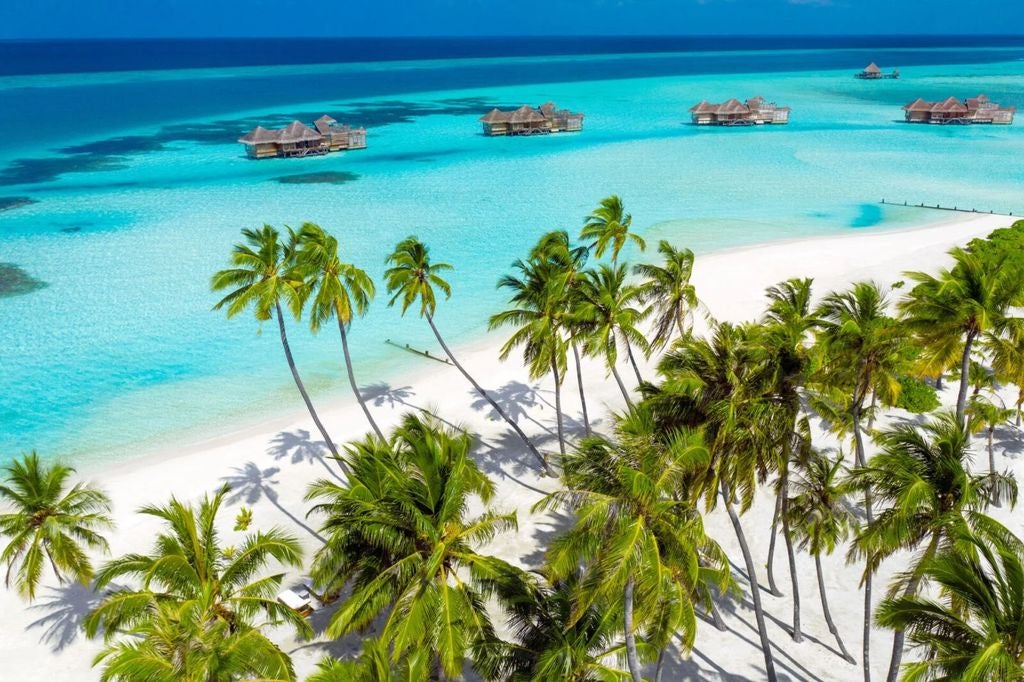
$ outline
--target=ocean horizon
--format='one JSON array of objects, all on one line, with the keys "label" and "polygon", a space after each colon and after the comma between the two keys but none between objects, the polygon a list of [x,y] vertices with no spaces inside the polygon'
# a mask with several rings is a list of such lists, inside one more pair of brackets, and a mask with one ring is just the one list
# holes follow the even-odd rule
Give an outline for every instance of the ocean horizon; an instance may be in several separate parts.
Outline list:
[{"label": "ocean horizon", "polygon": [[[223,266],[241,228],[316,222],[338,235],[344,257],[369,270],[381,288],[368,316],[353,323],[355,374],[363,386],[391,381],[420,367],[422,361],[384,343],[387,339],[435,350],[425,323],[387,308],[382,289],[383,259],[398,240],[415,233],[430,245],[435,258],[455,264],[453,299],[441,304],[437,319],[448,339],[460,345],[480,338],[505,297],[494,288],[499,276],[547,229],[578,231],[586,214],[606,195],[619,193],[649,243],[663,238],[701,253],[765,242],[920,226],[949,215],[880,203],[881,199],[1024,213],[1024,133],[1021,126],[906,126],[899,107],[912,100],[978,95],[1024,110],[1024,37],[880,36],[859,44],[828,37],[753,39],[737,50],[716,37],[611,39],[580,54],[582,39],[431,41],[381,41],[375,53],[349,40],[316,44],[290,61],[280,56],[290,41],[142,41],[174,50],[141,50],[138,41],[0,41],[0,127],[21,133],[0,141],[0,260],[29,278],[28,292],[0,297],[0,461],[29,450],[91,464],[125,461],[169,442],[181,442],[302,409],[272,327],[214,312],[208,277]],[[322,114],[368,128],[368,149],[308,159],[248,160],[236,139],[258,124],[273,127],[297,119],[308,123]],[[477,120],[486,110],[552,101],[586,114],[583,132],[528,139],[485,138]],[[707,130],[688,125],[691,104],[758,95],[793,108],[791,124],[769,129]],[[347,389],[337,334],[310,335],[303,322],[288,321],[299,367],[317,400],[345,399]],[[902,71],[899,81],[863,82],[852,77],[870,61]]]}]

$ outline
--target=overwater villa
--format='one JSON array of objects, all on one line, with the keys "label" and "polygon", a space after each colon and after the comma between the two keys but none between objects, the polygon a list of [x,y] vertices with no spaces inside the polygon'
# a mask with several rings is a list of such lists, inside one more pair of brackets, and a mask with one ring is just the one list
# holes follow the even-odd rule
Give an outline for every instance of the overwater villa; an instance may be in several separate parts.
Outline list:
[{"label": "overwater villa", "polygon": [[859,79],[871,80],[888,79],[897,79],[900,77],[899,70],[895,69],[890,73],[887,74],[883,73],[876,63],[872,62],[862,71],[856,74],[855,77]]},{"label": "overwater villa", "polygon": [[321,155],[336,151],[366,148],[366,129],[340,124],[329,116],[325,115],[315,121],[312,128],[297,120],[282,129],[268,129],[258,126],[237,141],[246,145],[247,156],[254,159],[274,157],[301,157],[313,155]]},{"label": "overwater villa", "polygon": [[785,124],[789,122],[790,107],[779,107],[776,103],[767,101],[762,97],[754,97],[742,103],[736,99],[732,99],[720,104],[716,104],[702,101],[689,109],[692,116],[692,123],[696,125],[740,126],[772,124]]},{"label": "overwater villa", "polygon": [[1003,107],[991,101],[984,94],[961,101],[952,96],[942,102],[930,102],[919,98],[903,107],[906,121],[914,123],[949,124],[1012,124],[1016,109],[1012,107]]},{"label": "overwater villa", "polygon": [[582,130],[584,114],[564,109],[557,109],[554,103],[548,102],[535,108],[525,105],[513,111],[502,111],[496,108],[479,119],[482,124],[484,135],[491,136],[524,135],[545,134],[559,132],[573,132]]}]

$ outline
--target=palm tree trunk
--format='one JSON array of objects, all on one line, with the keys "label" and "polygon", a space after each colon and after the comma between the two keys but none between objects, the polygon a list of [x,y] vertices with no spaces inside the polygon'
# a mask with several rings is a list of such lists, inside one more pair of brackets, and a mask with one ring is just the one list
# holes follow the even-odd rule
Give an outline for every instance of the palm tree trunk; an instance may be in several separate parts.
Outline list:
[{"label": "palm tree trunk", "polygon": [[943,390],[943,375],[940,373],[935,380],[935,386],[936,390],[941,391]]},{"label": "palm tree trunk", "polygon": [[340,462],[340,455],[335,445],[318,416],[299,374],[291,351],[286,332],[282,310],[279,303],[275,304],[281,341],[288,365],[296,385],[311,417],[330,451],[336,460]]},{"label": "palm tree trunk", "polygon": [[491,406],[518,435],[541,465],[544,472],[549,475],[554,476],[555,474],[546,461],[519,426],[512,420],[490,396],[472,377],[457,360],[441,336],[429,312],[425,314],[427,321],[439,344],[451,362],[474,388]]},{"label": "palm tree trunk", "polygon": [[655,673],[654,682],[661,682],[665,657],[665,650],[663,649],[659,654],[657,660]]},{"label": "palm tree trunk", "polygon": [[850,654],[846,648],[844,643],[832,618],[828,603],[825,583],[823,577],[820,555],[814,555],[817,577],[819,592],[824,616],[830,632],[834,637],[841,652],[844,659],[852,664],[856,664],[856,660]]},{"label": "palm tree trunk", "polygon": [[338,326],[341,338],[343,350],[349,382],[352,390],[364,414],[372,429],[380,440],[386,440],[383,434],[372,417],[364,400],[359,390],[355,379],[349,350],[347,342],[347,335],[345,326],[341,321],[340,316],[338,316]]},{"label": "palm tree trunk", "polygon": [[[872,619],[872,573],[866,569],[863,580],[865,593],[864,600],[864,611],[862,635],[862,663],[865,682],[870,682],[871,678],[870,651],[870,639]],[[861,407],[855,394],[852,409],[852,415],[855,446],[855,454],[857,466],[865,467],[866,459],[865,447],[861,430]],[[867,522],[871,523],[873,519],[873,502],[870,487],[864,487],[864,506]]]},{"label": "palm tree trunk", "polygon": [[679,332],[681,338],[684,338],[686,335],[684,320],[684,316],[680,310],[676,317],[676,321]]},{"label": "palm tree trunk", "polygon": [[[904,597],[914,596],[917,592],[921,581],[925,564],[932,559],[937,549],[940,536],[938,532],[934,532],[928,547],[914,571],[912,576],[903,594]],[[893,648],[886,682],[896,682],[899,674],[905,639],[905,632],[897,629],[894,633]]]},{"label": "palm tree trunk", "polygon": [[553,357],[552,362],[552,370],[555,388],[555,403],[557,432],[559,444],[560,454],[564,459],[566,453],[563,426],[563,418],[561,402],[561,378],[558,370],[557,359]]},{"label": "palm tree trunk", "polygon": [[956,416],[957,420],[962,424],[964,423],[967,396],[969,385],[970,356],[975,335],[973,331],[967,334],[961,361],[961,375],[957,401]]},{"label": "palm tree trunk", "polygon": [[767,560],[767,575],[769,592],[774,596],[778,597],[783,595],[775,583],[774,574],[774,556],[776,544],[778,523],[781,510],[781,497],[777,496],[772,522],[768,555]]},{"label": "palm tree trunk", "polygon": [[624,339],[625,344],[628,358],[633,369],[637,380],[638,385],[642,384],[643,380],[640,374],[636,361],[632,352],[631,345],[628,340]]},{"label": "palm tree trunk", "polygon": [[786,545],[791,581],[793,604],[793,630],[792,637],[795,642],[803,642],[800,619],[800,601],[798,575],[796,568],[795,556],[789,524],[787,516],[788,512],[788,467],[784,473],[781,488],[781,520],[783,537]]},{"label": "palm tree trunk", "polygon": [[633,408],[634,405],[624,384],[613,363],[610,363],[609,366],[614,377],[622,393],[628,407]]},{"label": "palm tree trunk", "polygon": [[634,605],[633,601],[635,584],[634,578],[631,576],[627,581],[624,591],[624,617],[625,639],[628,666],[633,682],[642,682],[641,669],[636,644],[636,639],[633,620]]},{"label": "palm tree trunk", "polygon": [[766,668],[766,679],[770,682],[776,682],[777,679],[771,647],[767,634],[765,620],[760,597],[760,589],[757,579],[754,565],[739,518],[733,506],[728,486],[723,479],[721,483],[721,491],[729,517],[734,528],[743,556],[751,590],[751,595],[755,611],[755,616]]},{"label": "palm tree trunk", "polygon": [[873,388],[871,396],[871,401],[870,412],[869,412],[867,428],[870,433],[873,429],[875,418],[875,412],[877,404],[877,393]]},{"label": "palm tree trunk", "polygon": [[728,631],[728,629],[720,613],[714,600],[712,599],[710,603],[710,615],[715,626],[718,630],[723,632]]},{"label": "palm tree trunk", "polygon": [[583,382],[580,357],[575,341],[571,343],[574,356],[576,372],[576,376],[578,385],[586,436],[588,437],[592,435],[592,432],[588,415],[587,407]]}]

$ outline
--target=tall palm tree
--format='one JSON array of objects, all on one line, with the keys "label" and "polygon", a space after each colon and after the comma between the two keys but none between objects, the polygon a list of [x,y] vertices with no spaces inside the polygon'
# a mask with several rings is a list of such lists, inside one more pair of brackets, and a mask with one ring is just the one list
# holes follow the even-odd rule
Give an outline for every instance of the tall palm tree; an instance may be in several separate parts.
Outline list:
[{"label": "tall palm tree", "polygon": [[792,483],[794,494],[788,506],[789,521],[800,548],[809,552],[814,558],[819,592],[824,616],[830,632],[834,637],[844,659],[851,663],[857,662],[848,652],[830,613],[821,562],[821,555],[829,555],[846,540],[854,520],[844,498],[845,487],[839,479],[843,466],[842,455],[833,460],[815,452],[799,469]]},{"label": "tall palm tree", "polygon": [[429,669],[430,657],[426,650],[414,651],[400,661],[394,662],[385,643],[380,638],[364,638],[362,642],[362,650],[359,657],[353,660],[342,660],[326,657],[317,663],[317,671],[307,678],[305,682],[351,682],[355,680],[362,682],[418,682],[429,679]]},{"label": "tall palm tree", "polygon": [[[140,513],[162,521],[166,529],[157,535],[151,554],[131,553],[108,562],[97,572],[96,585],[100,591],[124,579],[137,586],[117,588],[108,593],[84,620],[86,634],[93,638],[102,630],[107,642],[124,634],[130,642],[141,633],[154,634],[153,646],[160,647],[159,634],[163,626],[158,617],[177,618],[200,634],[225,626],[233,632],[258,626],[257,618],[266,618],[269,622],[290,624],[302,636],[312,636],[311,626],[294,611],[276,600],[284,577],[284,572],[261,576],[268,565],[275,564],[288,567],[300,567],[302,563],[301,545],[295,537],[277,528],[249,533],[231,550],[222,545],[216,520],[229,489],[225,486],[212,496],[205,495],[197,507],[172,497],[167,505],[141,507]],[[171,607],[171,611],[160,613],[163,606]]]},{"label": "tall palm tree", "polygon": [[986,433],[990,473],[995,473],[995,466],[993,440],[995,429],[1001,425],[1007,423],[1015,415],[1015,410],[1006,408],[989,400],[980,394],[969,401],[967,411],[972,432],[982,431]]},{"label": "tall palm tree", "polygon": [[93,577],[94,569],[86,550],[108,551],[108,545],[100,531],[113,529],[110,500],[102,491],[81,482],[68,486],[74,469],[61,464],[43,465],[37,454],[32,452],[3,466],[4,480],[0,485],[0,499],[8,509],[0,511],[0,535],[8,540],[0,556],[0,562],[6,565],[5,585],[9,588],[13,577],[16,592],[30,601],[34,600],[47,562],[60,583],[70,577],[86,586]]},{"label": "tall palm tree", "polygon": [[905,596],[883,602],[878,611],[878,622],[884,626],[908,632],[911,644],[925,651],[923,657],[904,666],[903,680],[986,680],[1008,682],[1024,679],[1024,573],[1024,543],[992,519],[988,519],[986,524],[994,527],[983,537],[962,532],[956,540],[961,550],[946,549],[922,566],[922,576],[939,588],[941,599],[932,599],[917,595]]},{"label": "tall palm tree", "polygon": [[401,310],[403,317],[410,307],[418,303],[420,316],[426,319],[436,339],[451,362],[474,388],[517,434],[549,475],[554,474],[547,462],[522,430],[475,380],[458,361],[442,337],[433,319],[437,304],[436,287],[449,299],[451,295],[451,286],[439,273],[451,270],[452,266],[447,263],[435,263],[431,261],[429,248],[415,236],[410,236],[398,244],[392,254],[387,257],[386,263],[391,266],[385,273],[388,294],[392,296],[389,302],[389,307],[401,300]]},{"label": "tall palm tree", "polygon": [[[871,459],[866,467],[859,467],[851,472],[851,483],[862,488],[870,486],[883,508],[873,520],[859,529],[850,552],[851,558],[864,558],[867,563],[866,572],[874,572],[882,561],[900,551],[913,550],[926,545],[908,571],[898,576],[891,587],[890,593],[902,592],[905,597],[916,596],[924,577],[924,568],[939,550],[951,546],[956,533],[971,529],[986,507],[997,497],[1007,497],[1012,505],[1016,503],[1017,487],[1014,478],[1001,474],[971,474],[967,428],[955,414],[943,413],[920,428],[907,424],[898,425],[876,436],[883,450]],[[896,628],[888,680],[894,682],[899,672],[905,636],[904,630]]]},{"label": "tall palm tree", "polygon": [[1016,426],[1021,427],[1021,418],[1024,407],[1024,323],[1018,320],[1007,325],[1006,334],[985,334],[984,347],[991,359],[992,368],[997,380],[1003,383],[1010,383],[1017,386],[1017,397],[1015,403]]},{"label": "tall palm tree", "polygon": [[754,339],[757,333],[753,327],[715,322],[708,338],[685,336],[662,358],[657,371],[665,378],[661,386],[648,388],[645,392],[660,430],[666,433],[678,428],[701,428],[711,456],[696,482],[708,510],[715,508],[720,498],[727,511],[743,555],[765,666],[766,678],[774,682],[776,674],[761,601],[759,582],[739,516],[752,505],[758,482],[766,476],[782,440],[789,433],[777,417],[778,411],[766,407],[771,368],[763,349]]},{"label": "tall palm tree", "polygon": [[[855,461],[858,466],[866,466],[866,453],[862,425],[868,395],[880,394],[894,400],[900,389],[899,377],[909,369],[908,334],[904,326],[888,314],[889,305],[888,294],[874,282],[857,282],[845,291],[831,293],[823,299],[817,314],[821,322],[818,334],[818,348],[821,355],[820,377],[815,381],[815,388],[828,402],[832,393],[840,406],[835,425],[842,431],[847,421],[853,433]],[[871,680],[870,637],[872,622],[872,573],[866,571],[862,579],[864,594],[862,633],[862,666],[865,682]],[[864,511],[869,524],[873,519],[873,498],[870,488],[864,488]]]},{"label": "tall palm tree", "polygon": [[312,297],[310,321],[311,330],[316,333],[324,323],[335,320],[339,330],[350,387],[374,433],[379,437],[384,437],[372,416],[359,390],[355,379],[347,338],[354,317],[364,315],[376,291],[372,278],[363,270],[350,263],[345,263],[340,258],[337,239],[315,224],[307,223],[301,227],[298,235],[299,249],[297,257],[301,272],[307,279],[308,295]]},{"label": "tall palm tree", "polygon": [[549,494],[534,507],[535,511],[562,507],[574,513],[576,524],[553,542],[548,551],[549,570],[557,580],[570,577],[583,565],[585,570],[570,625],[597,601],[621,600],[627,664],[634,682],[642,680],[636,632],[647,629],[647,640],[660,655],[668,645],[674,632],[681,636],[684,651],[692,647],[696,634],[695,602],[703,599],[701,564],[718,569],[721,589],[729,586],[728,560],[719,546],[704,533],[703,520],[690,495],[688,480],[709,458],[699,434],[682,431],[663,438],[657,436],[652,412],[641,406],[617,418],[614,441],[599,437],[587,439],[563,460],[564,489]]},{"label": "tall palm tree", "polygon": [[899,304],[908,324],[925,346],[929,356],[940,364],[959,357],[960,382],[955,415],[961,422],[965,419],[971,355],[975,342],[987,332],[1003,330],[1006,326],[1010,308],[1021,304],[1024,293],[1011,268],[1004,268],[964,249],[955,248],[949,252],[954,260],[954,267],[940,271],[938,277],[922,272],[905,273],[916,284]]},{"label": "tall palm tree", "polygon": [[467,518],[467,505],[474,496],[486,506],[494,497],[494,485],[469,457],[473,439],[462,431],[444,428],[435,420],[407,414],[388,442],[373,437],[349,445],[344,456],[352,473],[344,484],[321,479],[310,486],[306,498],[315,503],[308,513],[320,517],[327,542],[315,555],[312,572],[315,581],[326,593],[352,588],[325,628],[329,637],[337,638],[365,628],[383,614],[381,638],[391,649],[395,661],[419,651],[432,651],[431,663],[440,679],[458,678],[468,660],[485,660],[499,648],[484,601],[493,593],[495,583],[516,579],[520,570],[495,557],[478,553],[475,548],[493,539],[497,534],[516,528],[516,514],[500,514],[488,508],[478,517]]},{"label": "tall palm tree", "polygon": [[588,215],[580,234],[580,240],[588,242],[596,257],[600,258],[610,249],[613,268],[617,265],[620,252],[628,242],[633,242],[642,252],[646,247],[646,243],[640,236],[630,231],[632,216],[626,212],[621,198],[616,195],[612,195],[601,200],[600,205]]},{"label": "tall palm tree", "polygon": [[646,338],[639,328],[644,315],[640,307],[640,289],[626,282],[626,268],[622,266],[613,267],[602,264],[597,270],[587,270],[581,283],[580,299],[575,308],[574,322],[586,332],[585,350],[590,356],[603,358],[607,367],[614,377],[627,404],[633,404],[616,368],[620,346],[625,349],[629,361],[635,373],[638,385],[643,383],[632,349],[636,347],[646,354],[650,351]]},{"label": "tall palm tree", "polygon": [[524,360],[531,379],[538,379],[550,370],[554,382],[556,421],[560,456],[565,457],[565,443],[561,397],[561,387],[567,365],[567,346],[563,328],[565,316],[565,277],[561,271],[542,262],[517,260],[513,265],[520,275],[505,275],[499,280],[498,287],[509,289],[512,293],[510,300],[511,307],[492,316],[489,321],[489,329],[505,326],[515,327],[513,332],[500,351],[500,358],[505,361],[515,348],[522,347]]},{"label": "tall palm tree", "polygon": [[263,322],[273,317],[277,319],[281,343],[292,376],[309,413],[330,451],[337,458],[338,451],[317,413],[297,369],[288,340],[282,307],[282,301],[299,320],[304,306],[304,281],[295,264],[297,234],[288,227],[288,239],[282,242],[279,231],[266,224],[259,230],[243,229],[242,234],[246,242],[234,245],[230,259],[232,267],[215,273],[211,280],[211,288],[215,291],[231,290],[214,307],[215,311],[225,307],[228,319],[251,308],[258,322]]},{"label": "tall palm tree", "polygon": [[654,314],[652,348],[665,348],[676,329],[681,337],[687,334],[688,320],[699,305],[695,288],[691,281],[694,258],[693,252],[688,248],[676,249],[667,240],[660,240],[657,249],[662,256],[663,264],[637,264],[632,270],[644,280],[641,286],[641,301],[649,306],[648,314]]}]

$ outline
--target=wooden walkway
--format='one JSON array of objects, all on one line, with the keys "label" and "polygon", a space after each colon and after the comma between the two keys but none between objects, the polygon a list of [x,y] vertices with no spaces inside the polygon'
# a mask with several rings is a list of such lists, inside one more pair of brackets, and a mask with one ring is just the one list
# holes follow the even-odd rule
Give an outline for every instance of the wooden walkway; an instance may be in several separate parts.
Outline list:
[{"label": "wooden walkway", "polygon": [[968,209],[957,206],[943,206],[939,204],[934,205],[922,203],[897,202],[889,201],[883,198],[880,203],[884,205],[927,209],[966,213],[992,215],[1001,215],[1010,217],[1014,217],[1015,213],[1011,212],[1007,213],[997,212],[993,210],[979,210],[975,208]]},{"label": "wooden walkway", "polygon": [[428,350],[420,350],[410,347],[408,343],[403,345],[395,342],[390,339],[386,339],[384,343],[416,355],[442,363],[451,365],[451,362],[446,358],[435,355],[432,355]]}]

